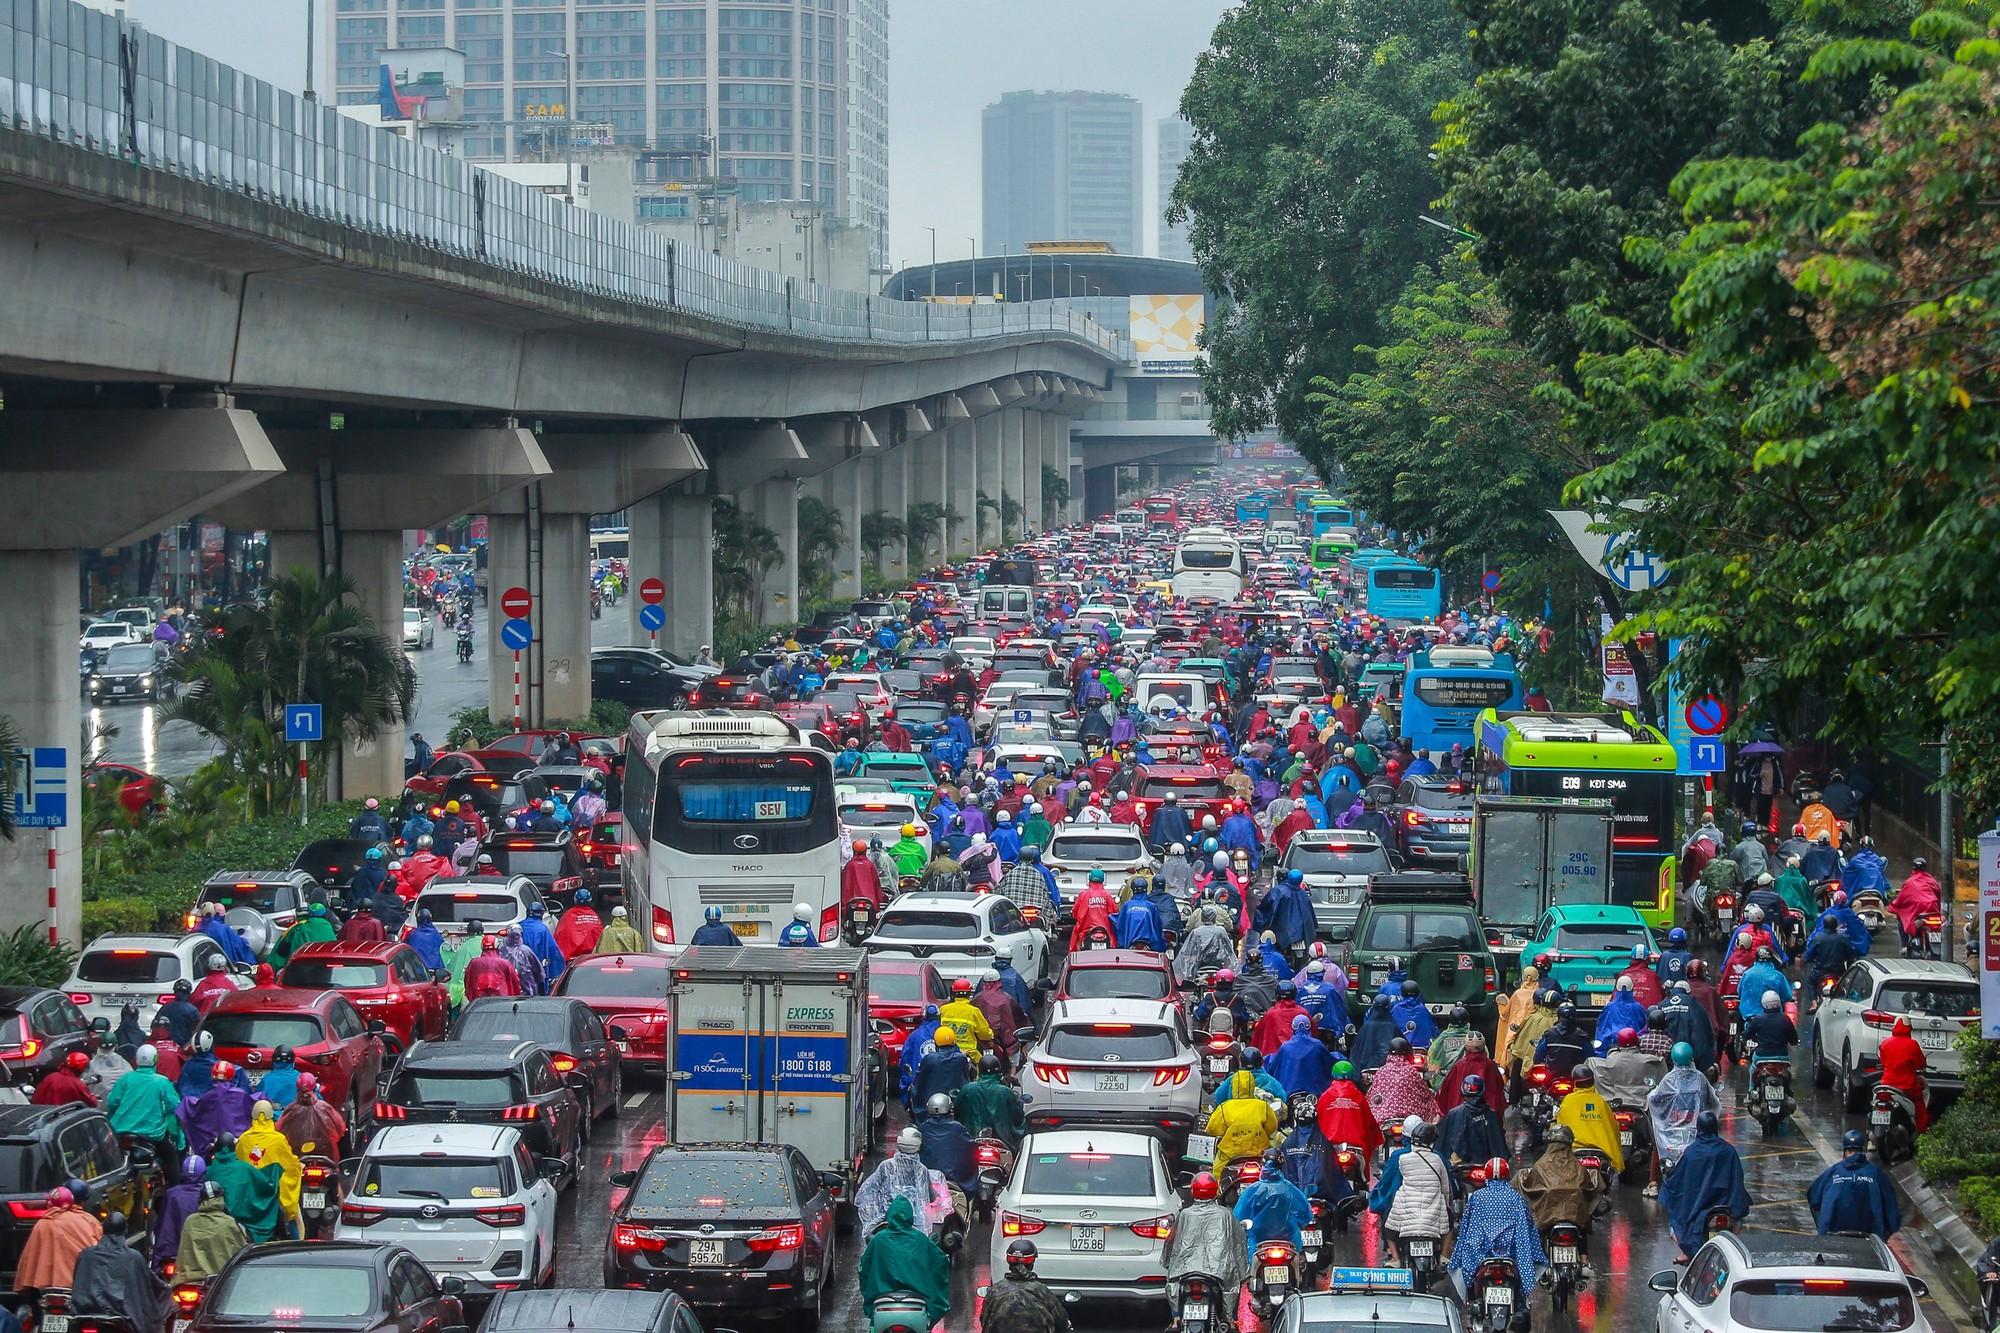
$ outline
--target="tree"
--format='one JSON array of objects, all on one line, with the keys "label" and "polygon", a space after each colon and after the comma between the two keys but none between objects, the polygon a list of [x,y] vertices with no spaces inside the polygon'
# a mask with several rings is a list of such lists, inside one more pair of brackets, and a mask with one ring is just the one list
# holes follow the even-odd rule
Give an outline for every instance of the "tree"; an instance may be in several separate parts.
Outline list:
[{"label": "tree", "polygon": [[845,539],[846,529],[842,511],[816,496],[802,495],[798,501],[798,567],[802,605],[822,603],[830,598],[834,581],[833,564]]},{"label": "tree", "polygon": [[1063,472],[1051,465],[1043,465],[1041,469],[1043,508],[1042,520],[1044,527],[1053,528],[1067,521],[1068,505],[1071,496],[1068,478]]},{"label": "tree", "polygon": [[875,510],[862,515],[859,540],[861,547],[868,555],[869,564],[875,572],[880,573],[882,565],[882,554],[885,549],[906,545],[908,538],[906,518],[884,510]]},{"label": "tree", "polygon": [[1217,434],[1235,438],[1274,422],[1289,440],[1309,442],[1316,413],[1306,398],[1316,376],[1341,382],[1354,365],[1354,346],[1382,341],[1377,312],[1396,297],[1416,265],[1440,254],[1449,238],[1418,220],[1440,191],[1428,156],[1434,108],[1465,82],[1461,22],[1447,0],[1249,0],[1224,15],[1182,98],[1181,112],[1194,126],[1193,143],[1173,191],[1169,220],[1186,223],[1208,289],[1218,297],[1201,336],[1203,386]]},{"label": "tree", "polygon": [[749,622],[764,576],[785,562],[775,531],[725,497],[716,497],[713,503],[712,573],[720,607],[740,622]]},{"label": "tree", "polygon": [[[13,841],[17,835],[13,816],[17,777],[15,767],[8,763],[0,763],[0,840]],[[0,714],[0,755],[23,747],[18,727],[11,716]]]},{"label": "tree", "polygon": [[1012,495],[1003,492],[997,507],[997,511],[1001,529],[1001,542],[1005,544],[1019,537],[1023,530],[1023,521],[1026,515],[1025,506]]},{"label": "tree", "polygon": [[963,521],[963,516],[950,505],[927,501],[909,505],[906,511],[905,528],[908,563],[912,568],[921,568],[929,563],[929,556],[934,550],[942,557],[944,550],[944,538],[949,526]]}]

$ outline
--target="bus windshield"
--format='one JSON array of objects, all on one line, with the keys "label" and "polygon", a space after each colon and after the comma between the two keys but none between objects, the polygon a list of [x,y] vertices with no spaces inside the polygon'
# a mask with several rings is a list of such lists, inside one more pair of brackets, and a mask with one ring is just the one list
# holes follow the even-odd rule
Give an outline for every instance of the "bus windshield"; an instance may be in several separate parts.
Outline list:
[{"label": "bus windshield", "polygon": [[1232,549],[1216,548],[1186,547],[1179,552],[1178,561],[1182,568],[1192,570],[1226,570],[1232,568],[1238,559],[1237,553]]}]

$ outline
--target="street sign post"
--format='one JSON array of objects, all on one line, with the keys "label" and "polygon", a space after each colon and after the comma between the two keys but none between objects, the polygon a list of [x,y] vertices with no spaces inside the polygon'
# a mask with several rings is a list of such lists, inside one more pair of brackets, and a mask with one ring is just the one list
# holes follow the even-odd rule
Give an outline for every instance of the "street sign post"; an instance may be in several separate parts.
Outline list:
[{"label": "street sign post", "polygon": [[306,826],[308,818],[308,744],[322,741],[324,737],[322,705],[314,703],[288,703],[285,708],[286,741],[299,744],[297,768],[300,798],[300,819],[302,828]]},{"label": "street sign post", "polygon": [[1499,590],[1501,583],[1501,576],[1498,570],[1488,570],[1482,575],[1481,584],[1485,592],[1489,594],[1495,593]]},{"label": "street sign post", "polygon": [[533,602],[532,597],[528,590],[518,585],[507,589],[501,594],[500,605],[505,615],[511,619],[522,619],[527,617],[532,610]]},{"label": "street sign post", "polygon": [[1719,735],[1727,726],[1728,718],[1726,706],[1716,696],[1709,694],[1692,700],[1686,705],[1685,716],[1690,731],[1696,736],[1711,737]]},{"label": "street sign post", "polygon": [[501,624],[499,634],[503,646],[511,650],[513,658],[513,729],[518,733],[521,729],[521,655],[533,641],[533,624],[525,618],[531,600],[522,588],[509,589],[503,597],[503,609],[512,617]]},{"label": "street sign post", "polygon": [[638,585],[638,595],[644,604],[639,615],[640,625],[649,632],[649,645],[657,647],[657,634],[664,625],[665,615],[662,605],[665,593],[665,586],[662,580],[656,577],[648,577]]},{"label": "street sign post", "polygon": [[641,601],[647,604],[659,604],[664,600],[665,586],[662,580],[656,577],[649,577],[639,584],[638,592]]},{"label": "street sign post", "polygon": [[1696,737],[1689,742],[1689,758],[1690,768],[1697,773],[1716,773],[1726,770],[1726,747],[1724,741],[1711,737]]},{"label": "street sign post", "polygon": [[655,604],[647,604],[640,609],[639,619],[641,626],[649,632],[649,638],[656,639],[658,631],[664,627],[665,617],[663,608]]},{"label": "street sign post", "polygon": [[9,750],[0,757],[12,771],[13,783],[11,816],[16,828],[42,828],[47,830],[46,860],[47,880],[48,939],[51,944],[58,942],[56,873],[57,865],[56,830],[68,825],[68,785],[70,769],[66,747],[38,747]]}]

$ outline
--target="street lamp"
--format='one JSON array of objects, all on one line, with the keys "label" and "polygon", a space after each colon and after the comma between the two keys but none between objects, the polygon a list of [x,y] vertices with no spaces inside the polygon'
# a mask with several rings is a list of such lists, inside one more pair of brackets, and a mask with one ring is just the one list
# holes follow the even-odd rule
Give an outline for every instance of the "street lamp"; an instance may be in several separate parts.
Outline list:
[{"label": "street lamp", "polygon": [[979,283],[977,271],[977,242],[975,237],[967,237],[969,248],[969,254],[971,267],[968,277],[967,284],[972,303],[977,304]]},{"label": "street lamp", "polygon": [[564,118],[561,122],[564,152],[563,158],[566,169],[565,196],[570,203],[575,204],[574,168],[572,159],[574,114],[573,62],[570,53],[563,49],[559,48],[543,52],[545,58],[562,60],[564,67]]},{"label": "street lamp", "polygon": [[925,227],[931,238],[930,285],[930,298],[934,303],[937,295],[936,284],[937,280],[936,239],[936,227]]},{"label": "street lamp", "polygon": [[315,0],[306,0],[306,69],[304,99],[307,103],[315,103],[317,99],[314,83],[314,54]]}]

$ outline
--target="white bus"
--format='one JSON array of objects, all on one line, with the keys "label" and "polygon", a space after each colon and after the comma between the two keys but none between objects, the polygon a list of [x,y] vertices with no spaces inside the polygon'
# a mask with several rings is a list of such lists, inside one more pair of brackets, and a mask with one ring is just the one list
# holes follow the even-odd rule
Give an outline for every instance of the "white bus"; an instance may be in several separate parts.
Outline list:
[{"label": "white bus", "polygon": [[723,921],[745,942],[775,945],[797,902],[809,905],[822,942],[836,940],[840,926],[839,829],[830,757],[787,722],[763,711],[635,712],[625,745],[623,888],[631,920],[661,952],[687,943],[711,906],[720,907]]},{"label": "white bus", "polygon": [[1222,603],[1234,601],[1241,595],[1246,575],[1245,559],[1238,543],[1226,537],[1195,531],[1185,537],[1175,551],[1170,580],[1170,592],[1179,600],[1209,599]]}]

